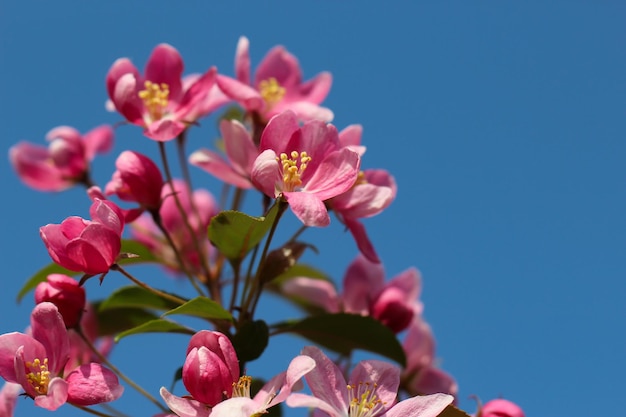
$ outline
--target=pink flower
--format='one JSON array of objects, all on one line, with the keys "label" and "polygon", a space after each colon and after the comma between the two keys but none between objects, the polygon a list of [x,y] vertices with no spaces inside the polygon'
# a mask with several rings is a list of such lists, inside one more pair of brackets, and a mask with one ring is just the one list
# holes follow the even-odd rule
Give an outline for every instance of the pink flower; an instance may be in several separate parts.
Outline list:
[{"label": "pink flower", "polygon": [[303,354],[309,356],[315,360],[316,366],[304,376],[311,390],[312,395],[296,393],[291,394],[287,400],[287,405],[294,407],[311,407],[322,411],[333,417],[436,417],[453,401],[453,397],[445,394],[437,394],[410,398],[395,404],[399,381],[400,370],[396,367],[383,361],[373,360],[362,361],[358,363],[347,382],[339,368],[318,348],[310,346],[303,349]]},{"label": "pink flower", "polygon": [[282,372],[274,377],[264,385],[254,398],[250,398],[250,386],[251,378],[247,377],[242,377],[236,386],[238,392],[233,392],[233,397],[218,404],[212,409],[211,417],[248,417],[259,416],[266,413],[268,409],[286,400],[293,390],[299,388],[301,378],[309,372],[315,367],[315,363],[312,358],[304,355],[300,355],[293,359],[290,363],[286,372]]},{"label": "pink flower", "polygon": [[510,401],[503,399],[495,399],[488,402],[478,410],[477,417],[525,417],[523,410],[516,404]]},{"label": "pink flower", "polygon": [[17,402],[17,398],[21,390],[21,384],[6,382],[0,390],[0,416],[7,417],[13,417],[15,407]]},{"label": "pink flower", "polygon": [[406,366],[401,375],[401,382],[403,389],[411,395],[424,395],[436,393],[446,393],[456,397],[458,392],[458,387],[456,382],[453,377],[436,366],[435,347],[435,341],[430,326],[420,317],[416,317],[409,327],[405,338],[402,345],[406,355],[407,362]]},{"label": "pink flower", "polygon": [[[207,229],[212,217],[217,213],[217,205],[213,197],[208,191],[200,189],[191,192],[184,181],[174,179],[174,192],[166,182],[161,192],[162,204],[158,212],[164,228],[168,231],[191,271],[201,271],[200,257],[193,240],[198,239],[201,250],[205,250],[205,255],[209,254],[211,246],[207,236]],[[169,244],[149,216],[143,215],[132,223],[133,237],[150,248],[153,253],[164,261],[171,269],[179,270],[178,262]],[[174,198],[175,193],[179,200],[184,213],[180,212]],[[189,222],[194,233],[190,234],[185,222]],[[195,211],[191,203],[192,199],[196,209]]]},{"label": "pink flower", "polygon": [[147,62],[143,77],[129,59],[125,58],[118,59],[111,67],[106,78],[107,91],[114,106],[128,121],[144,128],[144,134],[151,139],[158,141],[167,141],[176,137],[191,123],[195,121],[191,116],[198,117],[198,107],[208,94],[215,82],[216,70],[214,66],[188,86],[183,87],[182,78],[184,64],[178,51],[170,45],[160,44],[154,49]]},{"label": "pink flower", "polygon": [[292,110],[300,120],[306,120],[319,119],[327,122],[333,120],[333,114],[330,110],[319,105],[327,96],[332,83],[332,75],[327,72],[322,72],[309,81],[302,82],[302,74],[297,58],[291,54],[282,46],[277,46],[270,50],[258,66],[254,79],[251,80],[250,73],[249,40],[245,37],[241,37],[238,42],[235,59],[235,79],[220,74],[216,77],[218,84],[224,93],[236,101],[249,112],[257,114],[264,121],[286,110]]},{"label": "pink flower", "polygon": [[253,184],[250,180],[251,171],[255,160],[259,154],[258,147],[254,144],[250,135],[242,123],[234,120],[222,120],[220,123],[220,130],[222,134],[227,160],[224,160],[221,155],[213,151],[206,149],[201,149],[190,155],[189,162],[211,174],[223,181],[234,186],[245,189],[253,188]]},{"label": "pink flower", "polygon": [[409,268],[386,283],[383,265],[376,263],[372,263],[360,254],[349,266],[343,279],[344,295],[339,295],[333,285],[328,282],[305,277],[297,277],[286,282],[281,289],[284,293],[305,298],[310,303],[331,312],[337,312],[341,311],[373,317],[381,322],[397,333],[405,329],[410,323],[414,316],[421,314],[422,304],[418,299],[421,287],[421,279],[418,271],[414,268]]},{"label": "pink flower", "polygon": [[284,197],[296,216],[307,226],[328,226],[330,219],[324,202],[345,192],[353,186],[358,176],[360,164],[360,157],[356,152],[341,146],[336,128],[318,120],[307,122],[300,128],[295,113],[287,111],[272,118],[263,132],[260,145],[261,154],[255,160],[251,175],[253,183],[270,198]]},{"label": "pink flower", "polygon": [[74,128],[66,126],[57,127],[48,132],[46,138],[50,143],[48,147],[33,144],[26,142],[21,142],[10,148],[9,154],[10,160],[20,179],[29,186],[40,191],[60,191],[70,187],[79,182],[89,184],[88,176],[91,162],[96,154],[109,151],[113,143],[113,129],[107,125],[102,125],[88,132],[83,136]]},{"label": "pink flower", "polygon": [[116,170],[113,175],[111,181],[105,186],[105,192],[107,195],[116,194],[120,199],[139,203],[141,207],[150,210],[158,210],[161,203],[161,192],[164,182],[160,171],[156,164],[149,158],[137,152],[131,151],[123,151],[116,160]]},{"label": "pink flower", "polygon": [[89,210],[93,220],[89,221],[75,216],[69,217],[60,224],[49,224],[40,228],[40,235],[53,261],[61,266],[73,271],[78,271],[93,275],[107,272],[116,261],[121,249],[121,236],[124,224],[122,211],[113,202],[96,199]]},{"label": "pink flower", "polygon": [[76,280],[69,276],[62,274],[50,274],[45,282],[38,283],[34,293],[36,303],[46,302],[51,302],[56,305],[63,318],[66,327],[70,328],[77,325],[82,315],[85,308],[86,297],[84,288],[80,286]]},{"label": "pink flower", "polygon": [[31,328],[32,336],[17,332],[0,335],[0,375],[9,382],[20,384],[27,395],[35,399],[35,405],[51,410],[55,410],[66,402],[79,405],[92,405],[116,399],[124,392],[116,377],[111,371],[96,364],[84,365],[71,372],[65,379],[60,376],[65,364],[69,357],[69,341],[63,319],[54,304],[45,302],[37,305],[31,314]]},{"label": "pink flower", "polygon": [[339,218],[346,226],[353,236],[361,253],[370,261],[379,263],[380,261],[363,225],[358,219],[374,216],[389,206],[396,196],[397,188],[394,178],[385,170],[367,170],[362,172],[354,186],[344,193],[332,199],[329,204]]}]

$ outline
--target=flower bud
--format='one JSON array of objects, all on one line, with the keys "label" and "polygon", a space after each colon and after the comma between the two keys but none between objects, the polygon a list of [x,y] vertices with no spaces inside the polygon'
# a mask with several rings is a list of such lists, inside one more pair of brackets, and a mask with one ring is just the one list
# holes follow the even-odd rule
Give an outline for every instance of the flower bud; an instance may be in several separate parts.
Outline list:
[{"label": "flower bud", "polygon": [[504,399],[495,399],[486,403],[479,411],[478,416],[483,417],[525,417],[523,410],[519,406],[512,402]]},{"label": "flower bud", "polygon": [[114,174],[110,182],[106,185],[105,192],[107,195],[116,194],[121,200],[136,202],[148,209],[159,210],[161,199],[161,191],[164,184],[160,170],[151,159],[139,153],[131,151],[123,151],[116,160],[116,166],[117,170]]},{"label": "flower bud", "polygon": [[65,324],[67,328],[71,328],[77,325],[85,308],[86,297],[84,288],[81,287],[77,281],[67,275],[59,274],[49,274],[46,282],[39,283],[35,290],[35,302],[38,304],[44,302],[50,302],[55,305],[62,316]]},{"label": "flower bud", "polygon": [[372,316],[388,327],[395,333],[399,333],[408,327],[414,316],[414,310],[411,304],[407,303],[405,294],[398,287],[386,287],[377,298],[372,307]]}]

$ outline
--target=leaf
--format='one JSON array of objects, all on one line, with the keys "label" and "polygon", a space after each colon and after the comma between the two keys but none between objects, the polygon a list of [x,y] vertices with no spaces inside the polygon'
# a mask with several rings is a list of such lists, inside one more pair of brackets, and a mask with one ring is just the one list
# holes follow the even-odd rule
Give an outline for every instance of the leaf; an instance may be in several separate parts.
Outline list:
[{"label": "leaf", "polygon": [[118,289],[114,292],[100,304],[100,310],[114,309],[117,308],[129,307],[148,308],[162,310],[170,310],[176,308],[178,304],[168,300],[145,289],[137,286],[126,286]]},{"label": "leaf", "polygon": [[100,311],[98,303],[94,305],[97,313],[98,323],[98,335],[113,335],[136,327],[147,322],[158,318],[155,314],[140,308],[122,308]]},{"label": "leaf", "polygon": [[437,416],[439,417],[470,417],[470,415],[452,405],[450,405],[446,407],[442,413]]},{"label": "leaf", "polygon": [[256,321],[251,321],[244,324],[233,337],[232,342],[238,357],[240,361],[244,362],[251,361],[260,357],[268,345],[269,339],[269,329],[266,323],[262,320],[258,320]]},{"label": "leaf", "polygon": [[[54,273],[64,274],[70,276],[82,275],[82,272],[71,271],[53,263],[41,269],[34,275],[28,279],[18,293],[17,298],[18,303],[31,291],[40,283],[46,281],[47,276]],[[136,241],[127,239],[122,239],[121,253],[131,253],[139,256],[135,257],[122,259],[118,263],[125,265],[149,262],[159,262],[146,246]]]},{"label": "leaf", "polygon": [[269,230],[275,219],[278,211],[278,204],[275,204],[269,211],[266,217],[253,217],[241,212],[235,211],[222,211],[211,220],[208,231],[209,239],[219,250],[223,254],[232,262],[240,262],[250,250],[254,248],[263,238]]},{"label": "leaf", "polygon": [[195,331],[179,324],[165,319],[155,319],[142,324],[136,327],[120,333],[115,337],[115,342],[119,342],[123,338],[132,335],[146,333],[176,333],[192,335],[195,334]]},{"label": "leaf", "polygon": [[193,299],[178,307],[164,313],[162,317],[175,314],[182,314],[209,319],[220,319],[232,321],[233,320],[232,315],[219,304],[207,297],[200,296]]},{"label": "leaf", "polygon": [[277,326],[278,332],[294,333],[334,351],[347,355],[354,349],[360,349],[379,354],[395,361],[404,366],[406,361],[404,352],[394,333],[387,327],[372,317],[341,313],[335,314],[325,314],[306,318],[300,321],[283,323]]}]

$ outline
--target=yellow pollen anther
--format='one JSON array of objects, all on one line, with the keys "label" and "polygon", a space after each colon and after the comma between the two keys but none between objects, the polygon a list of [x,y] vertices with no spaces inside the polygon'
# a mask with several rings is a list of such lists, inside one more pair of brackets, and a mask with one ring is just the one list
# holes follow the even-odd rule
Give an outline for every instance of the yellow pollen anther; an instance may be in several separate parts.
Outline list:
[{"label": "yellow pollen anther", "polygon": [[293,151],[288,155],[285,153],[281,153],[277,160],[282,164],[283,180],[283,184],[284,186],[282,191],[289,191],[287,192],[295,191],[302,185],[302,181],[301,177],[306,169],[311,160],[306,151],[301,152]]},{"label": "yellow pollen anther", "polygon": [[252,378],[249,376],[243,375],[245,376],[241,376],[237,382],[233,382],[232,387],[233,387],[232,394],[231,398],[238,397],[242,397],[251,398],[250,389]]},{"label": "yellow pollen anther", "polygon": [[384,407],[384,403],[377,397],[376,392],[377,384],[365,383],[360,382],[356,385],[347,385],[348,393],[350,399],[349,414],[350,417],[372,417],[381,413]]},{"label": "yellow pollen anther", "polygon": [[31,371],[26,374],[26,377],[29,382],[34,388],[37,393],[41,395],[46,395],[50,379],[50,373],[48,369],[48,358],[44,358],[43,363],[38,358],[31,362],[26,362],[25,365],[27,371]]},{"label": "yellow pollen anther", "polygon": [[164,83],[159,84],[149,81],[145,81],[144,86],[146,88],[138,93],[139,97],[143,100],[145,106],[150,116],[153,121],[161,119],[163,117],[164,111],[168,104],[169,88],[168,84]]},{"label": "yellow pollen anther", "polygon": [[266,80],[262,80],[259,84],[258,88],[262,97],[267,104],[270,108],[274,105],[282,100],[286,92],[286,89],[280,85],[274,77],[270,77],[270,78]]}]

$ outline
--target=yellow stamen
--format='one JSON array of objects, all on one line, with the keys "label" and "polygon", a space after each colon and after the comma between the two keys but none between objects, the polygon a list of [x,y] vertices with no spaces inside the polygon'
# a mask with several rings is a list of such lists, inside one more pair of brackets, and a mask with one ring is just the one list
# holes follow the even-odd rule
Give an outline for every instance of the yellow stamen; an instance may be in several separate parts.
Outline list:
[{"label": "yellow stamen", "polygon": [[292,151],[289,156],[285,153],[281,153],[279,159],[277,156],[277,161],[281,162],[283,175],[283,190],[288,192],[295,191],[302,185],[302,181],[301,177],[306,169],[311,159],[305,151],[302,152]]},{"label": "yellow stamen", "polygon": [[26,370],[31,372],[26,374],[27,379],[34,388],[37,393],[41,395],[46,395],[47,393],[48,385],[50,381],[50,373],[48,369],[48,358],[44,358],[43,363],[38,358],[31,362],[25,362]]},{"label": "yellow stamen", "polygon": [[372,417],[379,414],[383,411],[384,403],[377,397],[376,393],[377,384],[365,383],[360,382],[356,385],[347,385],[348,393],[350,399],[349,414],[350,417]]},{"label": "yellow stamen", "polygon": [[258,88],[262,97],[267,104],[269,108],[273,107],[274,105],[282,100],[286,92],[286,89],[280,85],[274,77],[270,77],[270,78],[266,80],[262,80],[259,84]]},{"label": "yellow stamen", "polygon": [[251,398],[250,392],[250,388],[252,379],[250,376],[245,375],[241,376],[237,382],[232,384],[233,389],[231,398],[238,397],[242,397]]},{"label": "yellow stamen", "polygon": [[159,120],[163,117],[164,111],[168,105],[169,87],[166,83],[157,84],[150,81],[145,81],[144,86],[146,88],[138,93],[139,97],[142,99],[152,121]]}]

